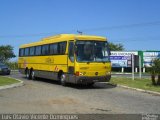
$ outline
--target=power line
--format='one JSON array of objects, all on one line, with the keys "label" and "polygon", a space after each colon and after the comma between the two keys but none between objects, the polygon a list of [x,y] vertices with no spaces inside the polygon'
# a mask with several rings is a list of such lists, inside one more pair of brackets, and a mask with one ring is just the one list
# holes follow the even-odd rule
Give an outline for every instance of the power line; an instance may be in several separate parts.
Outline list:
[{"label": "power line", "polygon": [[157,21],[153,22],[139,23],[134,24],[122,25],[115,26],[105,27],[94,28],[88,29],[83,29],[80,31],[94,31],[92,30],[96,31],[105,30],[120,29],[127,28],[140,27],[145,27],[149,26],[160,25],[160,21]]},{"label": "power line", "polygon": [[25,37],[32,37],[43,36],[52,34],[54,33],[37,33],[33,34],[29,34],[15,35],[4,35],[0,36],[0,38],[12,38]]},{"label": "power line", "polygon": [[[151,41],[160,41],[160,36],[145,36],[147,37],[143,37],[129,38],[121,38],[111,39],[113,38],[109,39],[109,40],[113,42],[134,42],[140,41],[141,42],[146,41],[144,42]],[[117,41],[117,40],[118,40],[119,41]]]},{"label": "power line", "polygon": [[[133,24],[123,25],[113,26],[105,27],[89,28],[82,29],[79,31],[85,32],[98,31],[109,30],[120,29],[129,28],[144,27],[151,26],[160,25],[160,21],[156,21],[152,22],[140,23]],[[49,35],[51,35],[63,33],[75,32],[78,30],[68,30],[67,32],[65,31],[61,32],[63,31],[59,32],[55,32],[41,33],[30,34],[14,35],[1,35],[0,38],[13,38],[28,37],[39,37]]]},{"label": "power line", "polygon": [[139,40],[134,39],[130,40],[123,40],[111,41],[110,39],[110,42],[115,42],[113,43],[117,42],[115,43],[120,43],[124,42],[122,43],[131,42],[138,42],[136,41],[141,42],[154,41],[160,41],[160,37],[159,39],[155,39],[147,40],[143,40],[139,39]]}]

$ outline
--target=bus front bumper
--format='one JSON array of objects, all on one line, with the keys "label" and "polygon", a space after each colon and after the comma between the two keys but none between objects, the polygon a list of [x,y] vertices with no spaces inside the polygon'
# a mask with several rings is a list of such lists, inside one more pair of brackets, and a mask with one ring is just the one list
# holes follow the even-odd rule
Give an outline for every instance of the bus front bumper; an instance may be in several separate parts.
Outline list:
[{"label": "bus front bumper", "polygon": [[111,78],[111,75],[106,75],[108,76],[76,76],[76,83],[79,84],[85,84],[99,82],[109,82]]}]

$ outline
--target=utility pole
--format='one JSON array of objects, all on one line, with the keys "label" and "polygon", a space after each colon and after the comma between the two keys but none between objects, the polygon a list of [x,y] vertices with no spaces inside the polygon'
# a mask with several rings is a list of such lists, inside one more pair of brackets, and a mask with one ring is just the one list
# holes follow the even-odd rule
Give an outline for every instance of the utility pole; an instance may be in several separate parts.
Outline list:
[{"label": "utility pole", "polygon": [[139,56],[139,77],[141,80],[142,76],[142,71],[141,73],[142,69],[141,71],[142,66],[141,61],[141,56]]},{"label": "utility pole", "polygon": [[134,54],[131,55],[132,63],[132,80],[134,80]]}]

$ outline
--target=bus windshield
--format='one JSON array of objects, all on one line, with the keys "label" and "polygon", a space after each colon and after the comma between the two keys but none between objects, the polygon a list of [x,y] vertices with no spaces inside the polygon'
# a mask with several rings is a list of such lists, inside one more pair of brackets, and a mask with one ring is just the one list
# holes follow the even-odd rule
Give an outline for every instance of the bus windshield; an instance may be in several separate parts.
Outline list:
[{"label": "bus windshield", "polygon": [[77,62],[105,62],[109,61],[109,52],[108,43],[104,41],[86,41],[82,40],[84,41],[76,41],[76,56]]}]

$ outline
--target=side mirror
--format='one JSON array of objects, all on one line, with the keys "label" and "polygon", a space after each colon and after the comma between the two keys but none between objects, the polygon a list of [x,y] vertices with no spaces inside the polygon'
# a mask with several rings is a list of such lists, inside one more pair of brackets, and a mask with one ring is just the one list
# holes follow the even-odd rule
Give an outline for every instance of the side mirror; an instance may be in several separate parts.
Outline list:
[{"label": "side mirror", "polygon": [[78,52],[76,44],[74,48],[75,55],[78,55]]},{"label": "side mirror", "polygon": [[108,41],[106,41],[106,47],[109,55],[111,55],[111,51],[110,50]]}]

